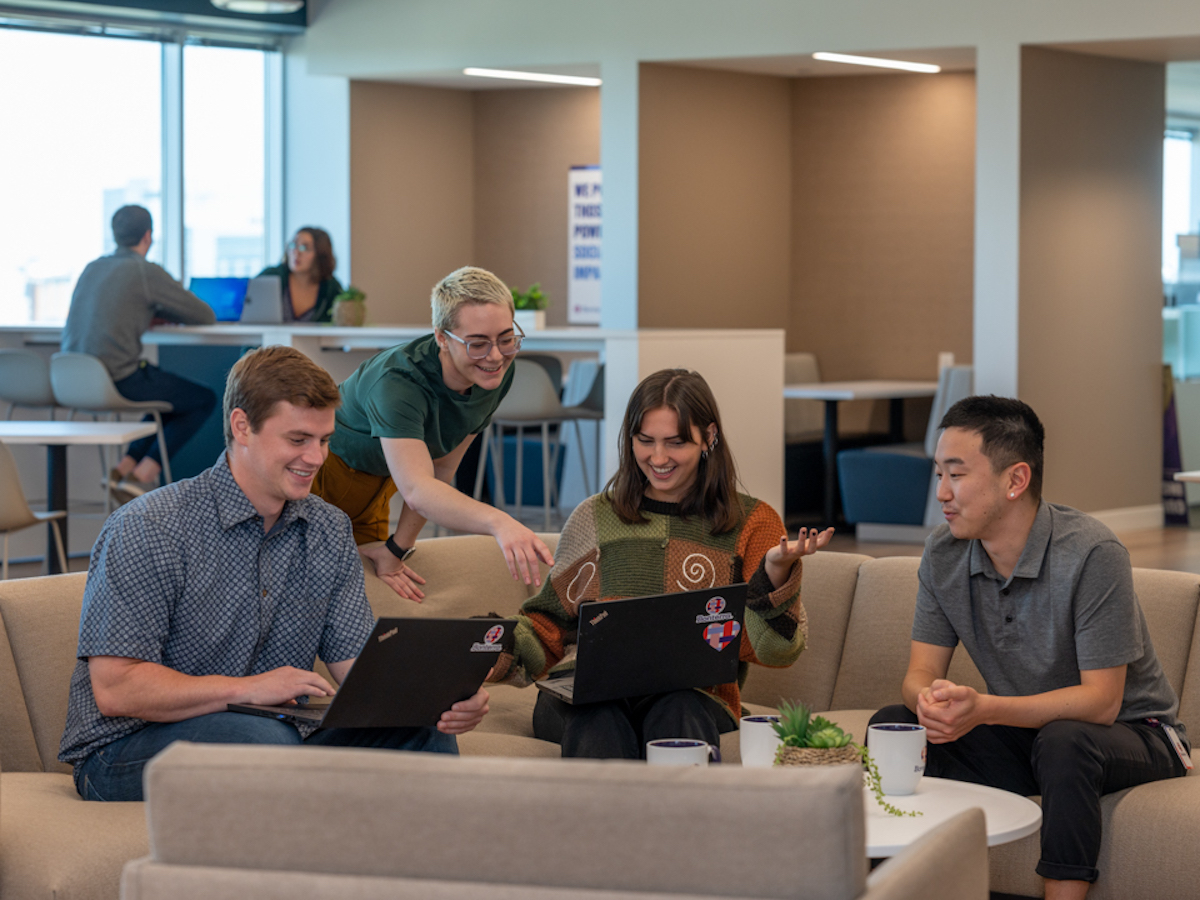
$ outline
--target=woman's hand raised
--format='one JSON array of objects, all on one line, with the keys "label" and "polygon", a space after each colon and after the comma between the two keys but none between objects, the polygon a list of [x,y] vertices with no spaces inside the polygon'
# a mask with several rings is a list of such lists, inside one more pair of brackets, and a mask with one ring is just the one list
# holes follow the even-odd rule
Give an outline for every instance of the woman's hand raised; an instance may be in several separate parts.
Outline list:
[{"label": "woman's hand raised", "polygon": [[786,532],[780,539],[779,544],[768,551],[764,559],[766,573],[776,589],[785,584],[790,576],[793,563],[802,557],[814,553],[828,544],[834,533],[834,528],[830,527],[822,531],[816,529],[800,528],[796,541],[789,540]]}]

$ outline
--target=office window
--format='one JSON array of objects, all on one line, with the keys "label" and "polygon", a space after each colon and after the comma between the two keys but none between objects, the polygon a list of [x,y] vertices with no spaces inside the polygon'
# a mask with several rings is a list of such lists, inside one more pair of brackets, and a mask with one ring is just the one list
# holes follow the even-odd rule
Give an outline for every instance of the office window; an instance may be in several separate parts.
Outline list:
[{"label": "office window", "polygon": [[265,55],[263,51],[188,45],[183,50],[184,193],[184,268],[189,276],[252,276],[262,269],[266,260],[282,253],[282,247],[265,248],[265,115]]},{"label": "office window", "polygon": [[0,318],[11,322],[64,319],[75,281],[87,262],[113,249],[109,220],[115,209],[126,203],[144,204],[160,222],[162,177],[161,105],[161,51],[158,43],[0,29],[0,122],[4,130],[0,145],[0,210]]},{"label": "office window", "polygon": [[1193,269],[1197,261],[1193,257],[1186,265],[1185,279],[1181,279],[1181,259],[1177,239],[1180,234],[1196,233],[1198,223],[1191,220],[1193,136],[1186,132],[1168,131],[1164,140],[1163,195],[1163,218],[1162,273],[1163,281],[1169,283],[1194,279]]}]

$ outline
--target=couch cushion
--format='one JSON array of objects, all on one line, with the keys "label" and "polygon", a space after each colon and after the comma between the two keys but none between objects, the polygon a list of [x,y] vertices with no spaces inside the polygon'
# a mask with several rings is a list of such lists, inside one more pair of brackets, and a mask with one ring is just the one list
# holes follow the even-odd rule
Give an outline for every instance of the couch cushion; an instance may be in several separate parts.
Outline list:
[{"label": "couch cushion", "polygon": [[[863,893],[866,869],[864,812],[859,769],[850,766],[776,771],[729,767],[661,769],[635,763],[454,757],[431,754],[324,748],[243,747],[175,743],[147,768],[148,805],[154,860],[168,864],[436,879],[449,877],[472,882],[783,898],[796,896],[799,884],[808,898],[856,897]],[[313,846],[313,821],[337,823]],[[786,847],[803,847],[805,852],[780,853],[780,839]],[[304,783],[303,793],[288,789]],[[538,848],[531,866],[530,847]]]},{"label": "couch cushion", "polygon": [[742,701],[777,708],[781,699],[801,700],[817,710],[829,709],[839,668],[860,565],[870,559],[863,555],[822,551],[804,559],[801,594],[808,618],[809,634],[807,645],[797,661],[790,667],[779,669],[751,666],[742,695]]},{"label": "couch cushion", "polygon": [[[40,772],[44,770],[30,721],[28,711],[6,629],[0,615],[0,697],[4,703],[0,713],[0,760],[9,771]],[[0,592],[11,582],[0,583]]]},{"label": "couch cushion", "polygon": [[[85,573],[76,573],[18,580],[6,583],[0,591],[0,614],[7,632],[42,765],[46,771],[70,772],[71,768],[57,761],[58,749],[66,718],[70,678],[74,669]],[[14,771],[15,767],[5,761],[5,770]]]},{"label": "couch cushion", "polygon": [[1177,694],[1182,692],[1200,600],[1200,576],[1190,573],[1134,568],[1134,587],[1146,617],[1156,654],[1167,678]]},{"label": "couch cushion", "polygon": [[[506,616],[515,614],[526,600],[535,594],[539,588],[513,579],[508,570],[497,542],[489,536],[462,535],[450,537],[425,539],[418,542],[417,551],[410,560],[411,568],[428,581],[422,589],[426,597],[420,604],[403,598],[375,576],[372,562],[363,559],[368,599],[376,616],[466,617],[494,612]],[[558,534],[538,534],[553,552],[557,546]],[[540,571],[544,583],[549,568],[542,564]]]},{"label": "couch cushion", "polygon": [[125,862],[146,855],[148,846],[144,803],[88,803],[78,797],[70,776],[58,773],[4,773],[0,778],[0,895],[7,900],[42,900],[50,897],[66,900],[86,898],[113,900],[118,896],[120,874]]},{"label": "couch cushion", "polygon": [[[1200,804],[1200,769],[1195,769],[1185,778],[1169,779],[1106,795],[1101,801],[1103,835],[1099,860],[1100,877],[1088,894],[1089,900],[1123,900],[1134,897],[1195,897],[1195,876],[1188,863],[1194,854]],[[1034,834],[1018,841],[990,849],[991,890],[1024,896],[1041,897],[1045,886],[1034,870],[1040,857],[1040,837]]]}]

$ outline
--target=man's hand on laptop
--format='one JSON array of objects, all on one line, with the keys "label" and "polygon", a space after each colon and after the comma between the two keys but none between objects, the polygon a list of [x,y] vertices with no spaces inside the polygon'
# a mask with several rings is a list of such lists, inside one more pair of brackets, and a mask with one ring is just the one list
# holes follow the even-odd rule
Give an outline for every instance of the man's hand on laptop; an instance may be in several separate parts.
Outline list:
[{"label": "man's hand on laptop", "polygon": [[451,709],[443,713],[437,725],[438,730],[443,733],[456,735],[468,732],[478,726],[489,710],[488,702],[491,696],[482,687],[474,696],[454,704]]},{"label": "man's hand on laptop", "polygon": [[282,667],[254,676],[249,676],[244,679],[246,690],[244,702],[259,705],[286,705],[295,703],[295,698],[302,696],[319,697],[333,696],[335,688],[326,680],[315,672],[292,667]]}]

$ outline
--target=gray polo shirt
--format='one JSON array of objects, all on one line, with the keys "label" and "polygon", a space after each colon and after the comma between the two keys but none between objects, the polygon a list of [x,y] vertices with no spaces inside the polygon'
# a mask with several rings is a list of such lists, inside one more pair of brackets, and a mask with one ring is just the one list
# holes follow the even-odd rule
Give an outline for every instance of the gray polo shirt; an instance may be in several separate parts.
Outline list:
[{"label": "gray polo shirt", "polygon": [[142,351],[141,336],[156,317],[184,324],[213,325],[216,317],[211,307],[180,285],[167,271],[128,248],[120,248],[113,254],[90,262],[77,281],[62,336],[63,351],[91,354],[102,360],[115,382],[130,375],[137,369]]},{"label": "gray polo shirt", "polygon": [[956,540],[944,524],[928,538],[919,571],[920,584],[911,639],[950,648],[961,641],[994,695],[1025,696],[1081,684],[1080,671],[1128,665],[1119,722],[1155,717],[1177,726],[1178,700],[1156,657],[1142,610],[1134,591],[1128,553],[1108,528],[1093,518],[1070,507],[1042,502],[1017,566],[1007,580],[999,575],[979,540]]}]

